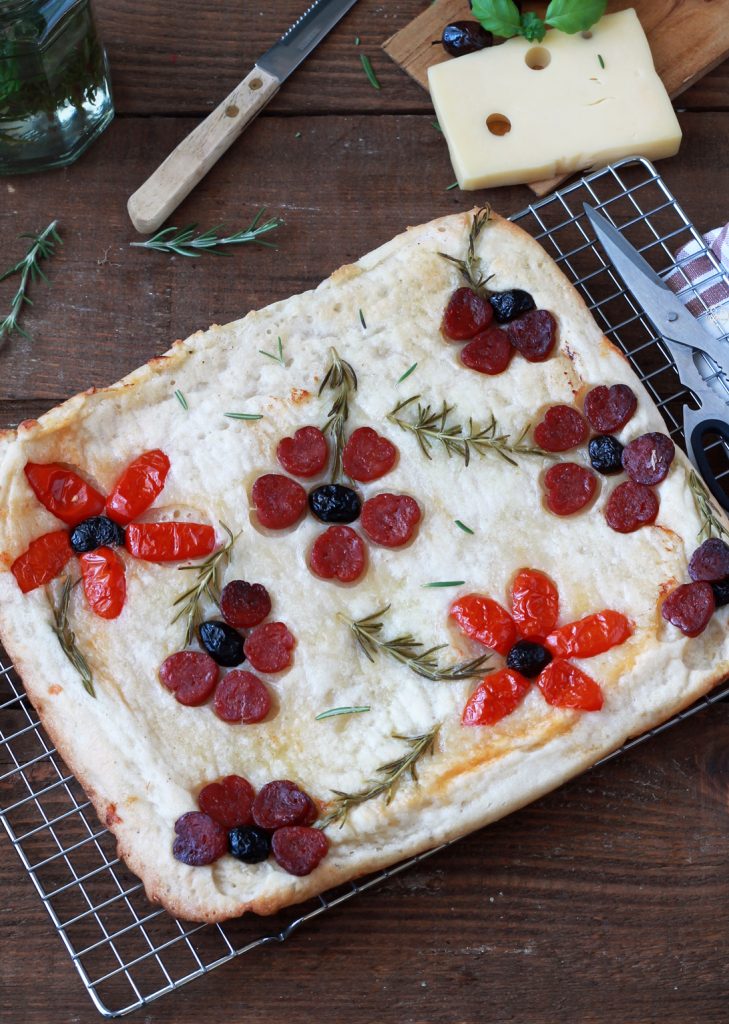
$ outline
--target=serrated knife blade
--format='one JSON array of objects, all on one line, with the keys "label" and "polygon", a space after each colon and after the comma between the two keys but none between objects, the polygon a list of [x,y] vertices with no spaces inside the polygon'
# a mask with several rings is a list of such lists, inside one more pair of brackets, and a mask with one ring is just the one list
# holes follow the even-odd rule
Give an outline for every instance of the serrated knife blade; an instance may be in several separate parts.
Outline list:
[{"label": "serrated knife blade", "polygon": [[266,51],[242,81],[175,149],[129,199],[127,208],[134,227],[141,233],[156,231],[278,91],[279,87],[328,33],[355,4],[357,0],[315,0],[270,49]]}]

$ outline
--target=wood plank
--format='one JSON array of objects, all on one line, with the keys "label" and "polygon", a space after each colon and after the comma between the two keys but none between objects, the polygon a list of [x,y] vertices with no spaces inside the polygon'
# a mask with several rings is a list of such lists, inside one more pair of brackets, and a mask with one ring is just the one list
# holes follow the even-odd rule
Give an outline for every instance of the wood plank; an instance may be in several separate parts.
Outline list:
[{"label": "wood plank", "polygon": [[[214,275],[208,270],[210,256],[187,260],[128,247],[136,237],[125,212],[125,199],[193,121],[182,119],[124,119],[117,121],[79,164],[70,169],[0,180],[0,222],[8,259],[24,251],[23,243],[9,241],[22,231],[36,230],[58,216],[65,245],[49,268],[53,286],[34,285],[35,305],[24,316],[31,340],[15,334],[4,347],[0,402],[22,403],[30,398],[51,403],[86,387],[106,385],[168,347],[171,342],[213,322],[225,323],[254,308],[312,286],[336,268],[383,242],[402,227],[487,200],[507,215],[527,205],[531,194],[524,186],[473,193],[445,190],[453,177],[442,136],[432,128],[430,116],[267,118],[258,120],[179,210],[174,222],[242,226],[262,204],[285,217],[287,223],[278,233],[279,251],[247,246],[216,262]],[[662,163],[662,171],[700,227],[708,229],[726,217],[725,193],[716,187],[716,175],[729,164],[729,115],[687,114],[681,117],[686,136],[682,155]],[[0,283],[0,303],[8,303],[14,283]],[[18,418],[13,404],[3,418],[6,424]],[[325,166],[325,188],[315,186]],[[363,193],[367,198],[367,216],[362,216]],[[417,180],[408,172],[418,166]]]},{"label": "wood plank", "polygon": [[[627,3],[611,2],[608,9],[612,13],[632,6],[637,12],[650,43],[656,68],[670,96],[675,98],[729,56],[729,0],[707,6],[704,0],[633,0]],[[432,45],[433,39],[438,39],[443,26],[451,22],[471,18],[468,0],[436,0],[408,25],[385,42],[383,48],[419,85],[428,90],[427,68],[451,58],[443,49]],[[532,183],[530,188],[541,197],[554,190],[567,176],[560,176]],[[680,38],[681,46],[675,45]]]},{"label": "wood plank", "polygon": [[[213,1019],[310,1024],[320,1020],[392,1024],[482,1024],[485,1006],[491,1023],[557,1021],[584,1024],[686,1023],[725,1024],[727,988],[725,965],[729,888],[726,874],[728,705],[719,705],[615,761],[588,774],[519,813],[455,844],[415,869],[305,926],[282,946],[258,950],[144,1009],[144,1024],[194,1024]],[[47,1024],[51,1005],[58,1024],[92,1024],[99,1020],[27,877],[3,836],[0,871],[3,899],[0,911],[0,1019],[17,1024]]]},{"label": "wood plank", "polygon": [[[277,4],[252,10],[250,5],[222,0],[180,0],[169,6],[142,0],[96,0],[94,7],[111,62],[116,107],[119,114],[185,114],[199,116],[206,114],[236,85],[253,63],[302,11],[302,0],[277,0]],[[379,50],[383,41],[408,24],[425,7],[427,0],[393,0],[385,5],[372,0],[361,0],[284,86],[270,109],[273,113],[374,112],[430,112],[429,98]],[[683,107],[729,109],[729,63],[682,96]],[[360,52],[368,52],[383,88],[374,91],[361,69]],[[353,44],[357,34],[361,40],[360,48]]]}]

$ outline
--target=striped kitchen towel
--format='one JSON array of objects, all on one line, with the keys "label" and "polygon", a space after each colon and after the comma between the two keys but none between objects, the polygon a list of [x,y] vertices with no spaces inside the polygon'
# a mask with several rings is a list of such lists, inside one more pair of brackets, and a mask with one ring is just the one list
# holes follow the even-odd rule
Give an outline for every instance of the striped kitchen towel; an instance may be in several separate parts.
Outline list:
[{"label": "striped kitchen towel", "polygon": [[[694,239],[678,250],[675,258],[683,273],[675,272],[666,277],[666,283],[683,298],[688,309],[698,317],[708,310],[710,314],[703,319],[704,326],[720,337],[729,336],[729,284],[726,277],[722,276],[707,253],[708,249],[729,276],[729,224],[704,234],[705,248]],[[687,288],[686,278],[702,298],[697,298]]]}]

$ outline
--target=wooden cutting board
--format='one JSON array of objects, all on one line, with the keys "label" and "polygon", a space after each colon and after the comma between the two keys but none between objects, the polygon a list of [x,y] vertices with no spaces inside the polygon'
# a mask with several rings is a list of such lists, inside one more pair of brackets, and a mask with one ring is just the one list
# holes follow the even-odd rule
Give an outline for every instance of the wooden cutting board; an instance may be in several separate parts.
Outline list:
[{"label": "wooden cutting board", "polygon": [[[729,0],[634,0],[633,3],[609,2],[607,11],[612,12],[634,7],[647,34],[656,67],[672,99],[729,56]],[[444,26],[452,21],[473,19],[467,0],[435,0],[420,15],[383,44],[384,51],[427,91],[427,67],[450,58],[440,46],[433,46],[432,42],[439,39]],[[565,179],[560,177],[533,183],[529,185],[537,195],[545,195]],[[543,15],[545,4],[524,4],[523,9],[532,9]]]}]

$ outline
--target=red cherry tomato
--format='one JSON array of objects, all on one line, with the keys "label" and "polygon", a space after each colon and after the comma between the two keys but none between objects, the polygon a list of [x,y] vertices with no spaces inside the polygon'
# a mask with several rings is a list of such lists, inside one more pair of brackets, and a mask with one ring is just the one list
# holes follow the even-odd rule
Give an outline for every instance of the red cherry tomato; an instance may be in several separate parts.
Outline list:
[{"label": "red cherry tomato", "polygon": [[131,523],[126,529],[126,547],[134,557],[157,563],[196,559],[203,557],[211,553],[215,546],[215,531],[211,526],[181,521],[169,521],[157,523]]},{"label": "red cherry tomato", "polygon": [[25,552],[16,558],[11,567],[11,571],[15,577],[22,592],[27,593],[40,586],[47,584],[59,574],[74,553],[70,546],[69,537],[67,530],[59,530],[45,534],[33,541]]},{"label": "red cherry tomato", "polygon": [[101,547],[93,551],[79,555],[85,595],[93,611],[100,617],[111,620],[117,618],[123,609],[126,595],[126,583],[124,566],[121,560],[111,548]]},{"label": "red cherry tomato", "polygon": [[37,498],[46,509],[69,526],[74,526],[89,517],[103,513],[105,501],[104,496],[74,472],[57,463],[37,464],[29,462],[24,467],[26,477]]},{"label": "red cherry tomato", "polygon": [[457,623],[460,629],[465,635],[502,655],[506,655],[516,639],[516,626],[508,612],[496,602],[485,596],[477,594],[469,594],[455,601],[451,606],[450,615]]},{"label": "red cherry tomato", "polygon": [[555,658],[571,657],[588,658],[605,652],[615,646],[621,644],[632,635],[633,629],[629,620],[622,614],[608,609],[587,616],[581,619],[557,628],[546,637],[545,644]]},{"label": "red cherry tomato", "polygon": [[599,711],[603,705],[603,696],[599,684],[576,666],[567,661],[554,660],[542,671],[537,680],[537,684],[548,704],[558,707],[589,711]]},{"label": "red cherry tomato", "polygon": [[142,454],[128,466],[116,483],[106,502],[106,515],[123,527],[147,510],[162,491],[170,468],[170,461],[163,451],[156,449]]},{"label": "red cherry tomato", "polygon": [[462,722],[466,726],[485,725],[492,725],[513,712],[523,700],[530,688],[530,681],[517,672],[509,669],[504,669],[487,676],[471,695],[463,711]]},{"label": "red cherry tomato", "polygon": [[526,639],[539,639],[545,637],[556,625],[559,607],[559,598],[556,586],[544,573],[529,569],[523,569],[517,575],[512,585],[512,614],[518,628],[520,636]]}]

